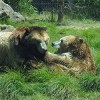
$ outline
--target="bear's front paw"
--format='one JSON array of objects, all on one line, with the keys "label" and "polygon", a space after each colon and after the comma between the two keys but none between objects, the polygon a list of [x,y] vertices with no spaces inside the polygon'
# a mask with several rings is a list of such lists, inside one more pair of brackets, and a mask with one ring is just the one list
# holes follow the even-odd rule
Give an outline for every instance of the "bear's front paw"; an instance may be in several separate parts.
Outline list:
[{"label": "bear's front paw", "polygon": [[69,52],[65,53],[62,53],[62,56],[66,56],[66,57],[71,59],[72,58],[72,54]]}]

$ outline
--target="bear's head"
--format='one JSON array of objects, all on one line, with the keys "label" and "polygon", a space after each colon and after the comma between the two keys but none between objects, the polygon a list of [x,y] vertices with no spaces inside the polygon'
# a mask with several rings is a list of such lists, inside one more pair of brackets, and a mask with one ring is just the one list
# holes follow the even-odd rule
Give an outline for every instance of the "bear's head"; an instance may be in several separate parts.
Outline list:
[{"label": "bear's head", "polygon": [[42,58],[42,57],[45,53],[47,50],[47,45],[49,41],[49,37],[47,33],[46,34],[46,30],[47,28],[45,27],[31,26],[29,27],[25,27],[17,28],[14,32],[14,34],[10,37],[13,42],[15,50],[23,57],[27,56],[25,57],[29,58],[27,57],[31,58],[30,57]]},{"label": "bear's head", "polygon": [[57,47],[58,49],[59,50],[55,53],[63,54],[62,53],[70,52],[71,53],[73,57],[78,57],[76,58],[82,59],[86,57],[86,52],[88,48],[87,49],[87,44],[85,43],[83,39],[77,36],[71,35],[63,37],[58,41],[56,41],[52,43],[53,48],[54,47]]}]

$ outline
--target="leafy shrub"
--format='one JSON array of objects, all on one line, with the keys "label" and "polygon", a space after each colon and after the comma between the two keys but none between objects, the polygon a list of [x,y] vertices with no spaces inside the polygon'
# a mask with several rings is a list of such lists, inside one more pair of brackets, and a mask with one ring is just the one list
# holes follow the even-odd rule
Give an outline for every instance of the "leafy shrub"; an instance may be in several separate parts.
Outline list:
[{"label": "leafy shrub", "polygon": [[24,2],[21,0],[20,1],[18,7],[19,5],[19,11],[25,14],[31,15],[32,14],[36,12],[36,11],[35,7],[33,7],[30,1],[31,0],[24,0]]},{"label": "leafy shrub", "polygon": [[21,0],[4,0],[4,2],[10,5],[15,11],[24,13],[25,14],[29,14],[27,15],[32,14],[36,11],[35,7],[32,6],[31,1],[32,0],[23,0],[25,1]]}]

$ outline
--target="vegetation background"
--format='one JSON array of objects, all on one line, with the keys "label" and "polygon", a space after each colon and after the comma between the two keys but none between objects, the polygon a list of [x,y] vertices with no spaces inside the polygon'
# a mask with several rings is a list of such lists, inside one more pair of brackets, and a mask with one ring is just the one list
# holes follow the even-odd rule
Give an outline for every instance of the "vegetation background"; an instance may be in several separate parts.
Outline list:
[{"label": "vegetation background", "polygon": [[[42,68],[38,70],[33,70],[29,71],[23,70],[20,67],[17,71],[13,70],[7,68],[6,72],[0,72],[0,100],[100,100],[100,20],[100,0],[65,0],[66,4],[69,1],[74,5],[80,7],[85,7],[84,9],[77,11],[78,10],[74,11],[76,9],[72,9],[72,11],[73,12],[68,11],[64,12],[63,18],[62,25],[58,26],[57,21],[58,13],[54,11],[53,19],[54,18],[53,22],[51,22],[52,13],[51,6],[46,7],[46,11],[43,7],[43,13],[37,13],[39,12],[35,5],[33,8],[32,4],[36,2],[40,3],[39,0],[32,0],[34,1],[26,0],[4,0],[4,1],[12,6],[15,11],[19,11],[30,20],[23,22],[15,22],[9,19],[1,20],[0,21],[1,24],[8,24],[12,25],[16,27],[33,25],[44,26],[48,27],[47,31],[51,39],[48,48],[50,52],[54,52],[56,49],[52,48],[51,45],[52,41],[54,41],[66,35],[71,35],[69,34],[77,35],[85,39],[90,47],[92,54],[93,57],[96,65],[97,71],[96,75],[92,75],[92,74],[87,72],[83,73],[79,76],[78,77],[72,76],[66,73],[55,72],[49,71],[47,67],[49,67],[42,64]],[[48,3],[51,1],[49,0],[42,0],[43,2]],[[43,6],[41,3],[40,6],[42,5]]]}]

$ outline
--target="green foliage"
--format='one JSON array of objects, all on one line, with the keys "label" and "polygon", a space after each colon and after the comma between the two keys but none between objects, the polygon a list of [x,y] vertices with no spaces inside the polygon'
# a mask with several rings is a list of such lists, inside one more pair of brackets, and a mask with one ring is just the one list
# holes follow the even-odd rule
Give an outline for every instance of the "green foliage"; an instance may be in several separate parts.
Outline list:
[{"label": "green foliage", "polygon": [[24,2],[21,0],[20,1],[18,7],[19,5],[19,11],[23,13],[23,14],[30,15],[34,13],[36,13],[36,11],[35,7],[33,7],[30,1],[31,0],[24,0]]},{"label": "green foliage", "polygon": [[[64,0],[66,4],[67,3],[69,4],[65,6],[67,6],[65,10],[64,9],[65,15],[66,15],[73,19],[74,18],[84,19],[88,18],[92,19],[91,18],[93,19],[100,20],[100,5],[99,7],[100,3],[100,0],[69,0],[70,3],[68,3],[68,0]],[[10,4],[15,11],[19,11],[25,14],[32,14],[37,11],[36,10],[32,5],[32,3],[38,8],[36,9],[46,10],[46,11],[52,8],[52,5],[50,4],[51,0],[42,0],[43,3],[47,3],[43,5],[41,4],[41,0],[23,0],[25,1],[21,0],[2,0],[8,4]],[[55,11],[58,11],[58,8],[56,2],[57,4],[57,0],[53,0],[55,1],[55,6],[54,4]],[[37,5],[34,4],[36,3]]]},{"label": "green foliage", "polygon": [[11,6],[15,11],[20,12],[27,15],[30,15],[36,12],[36,11],[35,7],[32,6],[31,1],[32,0],[23,0],[25,1],[21,0],[4,0],[4,2],[10,5],[11,5]]},{"label": "green foliage", "polygon": [[83,9],[81,9],[78,13],[82,14],[81,15],[86,17],[87,18],[99,19],[100,21],[99,15],[100,17],[100,11],[99,10],[100,8],[99,3],[100,5],[100,0],[75,0],[75,4],[76,4],[81,7],[83,7]]}]

